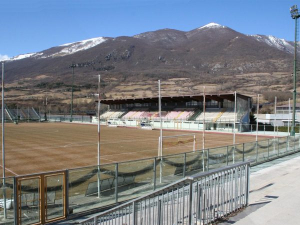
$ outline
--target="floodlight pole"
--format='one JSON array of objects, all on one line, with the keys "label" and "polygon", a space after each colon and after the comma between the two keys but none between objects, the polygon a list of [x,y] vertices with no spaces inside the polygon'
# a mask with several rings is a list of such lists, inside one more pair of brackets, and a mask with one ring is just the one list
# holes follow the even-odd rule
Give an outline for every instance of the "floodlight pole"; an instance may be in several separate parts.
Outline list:
[{"label": "floodlight pole", "polygon": [[235,102],[234,107],[234,124],[233,139],[233,145],[237,144],[236,143],[236,113],[237,103],[237,99],[236,90],[234,93]]},{"label": "floodlight pole", "polygon": [[289,114],[288,119],[288,137],[290,134],[290,97],[289,99],[289,107],[288,116]]},{"label": "floodlight pole", "polygon": [[72,91],[71,96],[71,103],[70,118],[70,122],[74,121],[73,120],[73,99],[74,85],[74,69],[75,65],[73,62],[71,66],[72,70],[72,88],[71,93]]},{"label": "floodlight pole", "polygon": [[3,187],[2,185],[3,191],[3,202],[4,216],[5,220],[7,218],[6,209],[6,198],[5,181],[5,145],[5,125],[4,127],[5,123],[4,108],[4,62],[2,62],[2,159],[3,181]]},{"label": "floodlight pole", "polygon": [[205,91],[205,87],[204,85],[203,92],[203,128],[202,143],[202,161],[203,173],[205,170],[205,162],[204,157],[205,141],[205,116],[206,104]]},{"label": "floodlight pole", "polygon": [[258,140],[258,121],[259,107],[259,98],[260,94],[258,94],[257,99],[257,110],[256,125],[256,143]]},{"label": "floodlight pole", "polygon": [[100,198],[101,189],[100,184],[101,179],[100,178],[100,105],[101,107],[100,98],[100,89],[101,75],[98,75],[98,104],[98,111],[97,109],[98,113],[98,198]]},{"label": "floodlight pole", "polygon": [[277,105],[277,98],[275,95],[274,113],[275,114],[274,123],[274,140],[275,138],[276,130],[277,116],[277,109],[276,111]]},{"label": "floodlight pole", "polygon": [[162,150],[163,146],[162,144],[163,142],[162,129],[162,125],[161,108],[161,84],[160,80],[158,80],[158,84],[159,98],[159,109],[160,125],[160,132],[159,145],[159,149],[160,165],[160,184],[162,181],[162,164],[163,148]]},{"label": "floodlight pole", "polygon": [[292,121],[291,136],[295,136],[295,126],[296,108],[296,97],[297,93],[296,89],[297,83],[297,41],[298,37],[297,35],[298,23],[298,19],[300,16],[298,13],[297,5],[296,5],[291,8],[292,17],[295,21],[295,31],[294,50],[294,69],[293,84],[294,88],[293,93],[293,114]]}]

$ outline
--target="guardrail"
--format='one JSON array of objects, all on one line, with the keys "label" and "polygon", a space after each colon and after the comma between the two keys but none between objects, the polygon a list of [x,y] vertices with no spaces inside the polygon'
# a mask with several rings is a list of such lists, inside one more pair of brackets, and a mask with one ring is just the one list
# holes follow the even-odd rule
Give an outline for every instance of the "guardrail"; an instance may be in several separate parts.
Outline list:
[{"label": "guardrail", "polygon": [[196,224],[208,224],[235,211],[248,205],[249,191],[249,175],[250,161],[247,161],[211,171],[190,176],[144,196],[111,209],[97,215],[91,218],[79,222],[83,225],[110,224],[127,224],[138,225],[136,224],[151,225]]}]

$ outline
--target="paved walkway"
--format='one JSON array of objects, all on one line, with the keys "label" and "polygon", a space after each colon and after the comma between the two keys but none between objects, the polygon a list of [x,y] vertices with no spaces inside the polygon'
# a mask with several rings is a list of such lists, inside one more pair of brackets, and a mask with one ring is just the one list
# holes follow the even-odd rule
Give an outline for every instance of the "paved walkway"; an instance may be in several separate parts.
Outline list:
[{"label": "paved walkway", "polygon": [[293,225],[300,224],[300,153],[292,155],[263,164],[252,168],[250,180],[250,197],[249,206],[245,210],[234,217],[230,218],[225,224],[250,225],[263,225],[267,224],[278,225],[286,224]]}]

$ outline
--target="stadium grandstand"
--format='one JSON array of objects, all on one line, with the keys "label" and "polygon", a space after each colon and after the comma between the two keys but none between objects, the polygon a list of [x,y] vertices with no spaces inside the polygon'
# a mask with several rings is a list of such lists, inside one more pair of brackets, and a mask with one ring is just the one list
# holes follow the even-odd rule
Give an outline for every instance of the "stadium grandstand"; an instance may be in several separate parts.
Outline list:
[{"label": "stadium grandstand", "polygon": [[[41,118],[39,114],[33,107],[21,108],[10,108],[5,105],[4,110],[5,114],[4,117],[6,122],[10,122],[27,121],[40,121]],[[0,120],[2,120],[2,112],[1,110],[0,115],[1,116]]]},{"label": "stadium grandstand", "polygon": [[[206,123],[205,130],[215,130],[224,131],[233,129],[233,124],[236,123],[238,130],[243,131],[247,130],[247,126],[241,126],[244,124],[249,124],[250,121],[251,97],[240,94],[237,93],[236,102],[237,107],[235,112],[234,108],[235,104],[235,93],[219,94],[210,94],[205,95],[205,108],[204,105],[204,95],[169,96],[165,97],[162,97],[162,110],[161,115],[164,128],[174,128],[178,129],[178,125],[182,129],[188,126],[189,129],[202,129],[203,124]],[[101,100],[101,103],[108,105],[108,111],[107,111],[100,115],[101,123],[105,123],[109,125],[122,126],[142,126],[146,124],[155,128],[159,127],[158,97],[153,97],[151,98],[138,98],[116,99],[107,99]]]}]

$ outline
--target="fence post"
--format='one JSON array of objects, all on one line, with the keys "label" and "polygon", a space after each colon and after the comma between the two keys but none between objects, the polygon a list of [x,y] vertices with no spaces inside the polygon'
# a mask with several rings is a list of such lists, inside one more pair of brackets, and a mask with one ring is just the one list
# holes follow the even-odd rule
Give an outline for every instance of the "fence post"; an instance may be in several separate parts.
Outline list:
[{"label": "fence post", "polygon": [[228,167],[228,144],[227,146],[227,152],[226,161]]},{"label": "fence post", "polygon": [[183,173],[183,179],[185,177],[186,171],[186,153],[184,153],[184,160]]},{"label": "fence post", "polygon": [[209,149],[207,149],[207,171],[209,171],[209,163],[210,165],[209,156]]},{"label": "fence post", "polygon": [[287,141],[286,148],[286,152],[290,151],[289,150],[289,136],[286,137]]},{"label": "fence post", "polygon": [[157,166],[156,162],[156,158],[155,156],[154,161],[153,176],[153,190],[156,190],[156,166]]},{"label": "fence post", "polygon": [[243,143],[243,163],[245,160],[245,146],[244,148],[245,143]]},{"label": "fence post", "polygon": [[278,152],[277,156],[279,156],[279,152],[280,148],[279,138],[277,138],[278,142],[277,146],[278,148]]},{"label": "fence post", "polygon": [[115,202],[118,203],[118,163],[116,163],[115,168]]},{"label": "fence post", "polygon": [[68,216],[69,215],[71,210],[69,208],[69,172],[68,168],[65,172],[65,207],[66,211],[65,212],[67,218]]},{"label": "fence post", "polygon": [[269,141],[270,139],[268,139],[268,160],[269,158],[269,146],[270,148]]}]

